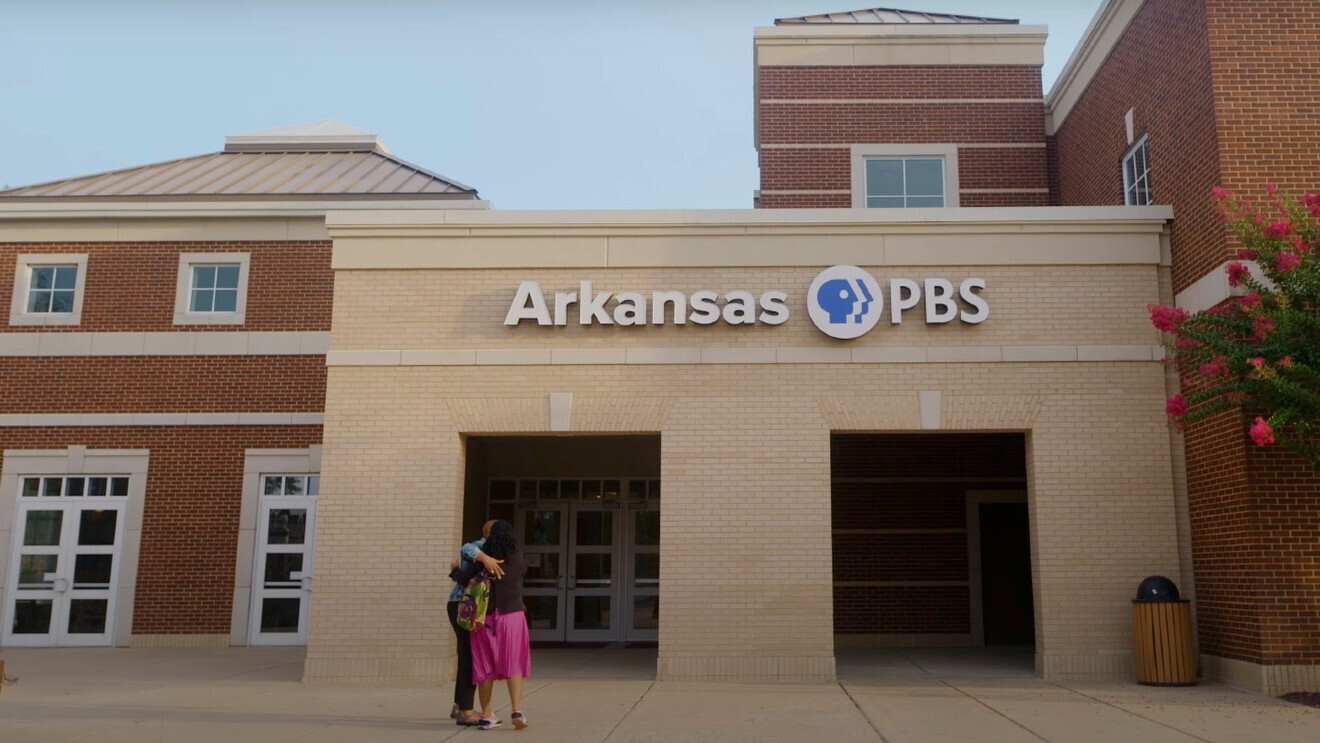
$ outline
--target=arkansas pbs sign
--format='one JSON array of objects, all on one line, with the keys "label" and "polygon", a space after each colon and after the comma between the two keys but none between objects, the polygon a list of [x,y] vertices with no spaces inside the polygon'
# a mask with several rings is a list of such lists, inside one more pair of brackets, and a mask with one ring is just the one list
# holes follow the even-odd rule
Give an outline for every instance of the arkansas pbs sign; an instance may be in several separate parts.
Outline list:
[{"label": "arkansas pbs sign", "polygon": [[[868,272],[852,265],[837,265],[826,269],[816,276],[808,289],[807,302],[809,315],[817,328],[830,337],[843,340],[854,339],[870,332],[886,314],[891,324],[901,324],[908,312],[924,305],[924,322],[928,324],[943,324],[957,320],[969,324],[979,324],[989,317],[989,306],[979,292],[985,290],[985,279],[968,278],[956,285],[944,278],[926,278],[920,282],[905,278],[891,278],[885,288]],[[888,302],[886,306],[886,287],[888,291]]]}]

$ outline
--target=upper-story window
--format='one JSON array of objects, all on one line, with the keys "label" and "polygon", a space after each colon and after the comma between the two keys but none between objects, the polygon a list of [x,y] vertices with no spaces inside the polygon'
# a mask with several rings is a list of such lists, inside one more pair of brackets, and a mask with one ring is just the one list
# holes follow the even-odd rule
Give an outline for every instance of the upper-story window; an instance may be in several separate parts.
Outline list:
[{"label": "upper-story window", "polygon": [[55,254],[51,255],[19,255],[15,270],[14,290],[11,306],[10,325],[78,325],[80,320],[87,259],[86,254]]},{"label": "upper-story window", "polygon": [[54,314],[72,314],[75,297],[78,267],[75,263],[66,265],[29,265],[28,270],[29,280],[26,307],[26,313],[37,314],[49,313]]},{"label": "upper-story window", "polygon": [[869,144],[851,146],[852,204],[853,208],[933,208],[958,206],[957,146],[945,144]]},{"label": "upper-story window", "polygon": [[191,290],[189,311],[195,313],[224,312],[232,312],[236,311],[240,266],[236,262],[227,264],[192,264],[191,269]]},{"label": "upper-story window", "polygon": [[1153,203],[1149,177],[1149,166],[1147,136],[1142,136],[1123,157],[1123,174],[1126,205],[1148,205]]},{"label": "upper-story window", "polygon": [[908,158],[866,158],[866,207],[871,208],[945,207],[944,159],[936,157],[912,157]]},{"label": "upper-story window", "polygon": [[180,256],[177,284],[174,321],[175,325],[200,324],[220,325],[244,323],[245,317],[249,256],[245,253],[187,253]]}]

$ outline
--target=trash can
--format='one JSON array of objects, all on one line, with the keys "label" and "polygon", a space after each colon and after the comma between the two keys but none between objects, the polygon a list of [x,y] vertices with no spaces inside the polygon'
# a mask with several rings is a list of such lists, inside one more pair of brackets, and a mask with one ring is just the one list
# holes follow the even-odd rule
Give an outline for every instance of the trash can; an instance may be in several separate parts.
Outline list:
[{"label": "trash can", "polygon": [[1196,684],[1196,659],[1193,647],[1190,602],[1181,598],[1176,585],[1169,579],[1162,576],[1151,576],[1142,581],[1138,589],[1137,596],[1132,602],[1137,680],[1139,684],[1157,686],[1191,686]]}]

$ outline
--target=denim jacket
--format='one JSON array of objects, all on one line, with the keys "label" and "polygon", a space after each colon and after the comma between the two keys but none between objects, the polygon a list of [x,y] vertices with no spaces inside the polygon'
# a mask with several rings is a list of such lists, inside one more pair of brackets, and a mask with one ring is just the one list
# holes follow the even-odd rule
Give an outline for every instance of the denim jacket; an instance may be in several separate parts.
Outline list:
[{"label": "denim jacket", "polygon": [[[464,570],[476,561],[477,556],[484,544],[484,538],[463,545],[460,551],[461,559],[460,570]],[[451,602],[457,602],[461,600],[464,590],[466,586],[455,584],[448,599]]]}]

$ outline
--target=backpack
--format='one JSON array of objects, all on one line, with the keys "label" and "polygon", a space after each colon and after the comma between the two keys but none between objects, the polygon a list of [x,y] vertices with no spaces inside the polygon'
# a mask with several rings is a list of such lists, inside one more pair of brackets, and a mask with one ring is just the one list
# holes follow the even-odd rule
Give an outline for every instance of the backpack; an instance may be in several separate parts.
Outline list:
[{"label": "backpack", "polygon": [[472,578],[468,582],[457,608],[457,625],[468,632],[474,631],[485,624],[491,593],[491,581],[490,576],[485,570],[481,570]]}]

